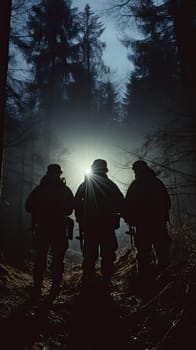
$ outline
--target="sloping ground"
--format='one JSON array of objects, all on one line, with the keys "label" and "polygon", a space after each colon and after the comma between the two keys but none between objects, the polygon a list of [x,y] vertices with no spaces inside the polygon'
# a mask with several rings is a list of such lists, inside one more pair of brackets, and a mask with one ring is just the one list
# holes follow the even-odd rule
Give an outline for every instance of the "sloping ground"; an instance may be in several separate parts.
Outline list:
[{"label": "sloping ground", "polygon": [[164,274],[160,275],[154,280],[141,280],[133,278],[132,281],[140,285],[138,289],[134,287],[133,292],[130,283],[125,282],[124,295],[121,292],[121,297],[119,301],[121,305],[121,314],[124,323],[124,327],[128,329],[128,336],[131,349],[149,349],[153,350],[188,349],[194,348],[196,325],[196,253],[195,248],[188,260],[175,265],[171,265]]},{"label": "sloping ground", "polygon": [[195,341],[196,323],[196,248],[194,234],[186,233],[177,237],[173,235],[174,242],[172,255],[174,261],[163,274],[157,277],[138,278],[136,271],[134,250],[126,250],[122,251],[117,261],[110,295],[105,294],[99,283],[86,290],[81,290],[81,265],[76,265],[65,270],[62,291],[53,303],[47,301],[47,294],[50,287],[50,280],[48,276],[45,281],[43,297],[38,300],[32,300],[28,298],[28,286],[32,283],[31,274],[2,263],[0,267],[0,327],[3,337],[1,349],[15,349],[20,350],[35,349],[51,350],[62,349],[71,350],[80,349],[95,350],[108,348],[115,349],[152,350],[191,349],[195,346],[191,344]]},{"label": "sloping ground", "polygon": [[72,269],[65,272],[62,289],[60,294],[53,303],[47,298],[51,283],[49,277],[45,278],[42,298],[32,300],[29,296],[29,288],[32,284],[31,274],[23,272],[13,267],[4,264],[0,264],[0,322],[1,334],[3,334],[3,345],[2,349],[15,349],[19,350],[26,349],[65,349],[67,333],[67,323],[70,318],[72,301],[75,295],[79,292],[78,285],[80,280],[81,270],[80,266],[77,266]]}]

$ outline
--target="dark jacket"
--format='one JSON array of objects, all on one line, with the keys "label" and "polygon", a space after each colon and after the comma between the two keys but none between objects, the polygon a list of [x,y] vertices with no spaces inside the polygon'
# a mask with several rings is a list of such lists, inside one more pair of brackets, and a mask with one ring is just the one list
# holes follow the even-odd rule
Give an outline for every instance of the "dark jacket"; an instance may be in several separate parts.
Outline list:
[{"label": "dark jacket", "polygon": [[71,190],[64,183],[59,177],[52,177],[46,174],[41,180],[40,184],[32,191],[26,201],[25,208],[26,206],[26,211],[32,214],[33,223],[38,225],[50,227],[50,225],[63,225],[65,221],[65,217],[71,214],[73,210],[74,202],[74,198]]},{"label": "dark jacket", "polygon": [[171,204],[169,195],[166,188],[162,182],[157,178],[154,172],[148,172],[133,181],[130,186],[127,192],[124,203],[123,215],[126,221],[130,224],[137,225],[142,223],[145,224],[159,224],[166,223],[169,219],[169,211]]},{"label": "dark jacket", "polygon": [[119,225],[119,213],[120,213],[123,201],[123,195],[115,183],[110,180],[105,174],[95,174],[90,177],[85,179],[85,180],[79,187],[76,193],[75,198],[75,210],[76,220],[83,226],[84,230],[90,228],[95,227],[94,228],[98,225],[104,227],[109,227],[113,229],[117,228]]}]

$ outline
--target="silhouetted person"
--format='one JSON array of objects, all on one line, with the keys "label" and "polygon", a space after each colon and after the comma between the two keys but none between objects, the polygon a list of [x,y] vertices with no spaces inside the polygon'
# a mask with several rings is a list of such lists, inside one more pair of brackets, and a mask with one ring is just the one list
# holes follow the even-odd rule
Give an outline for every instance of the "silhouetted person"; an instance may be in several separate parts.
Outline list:
[{"label": "silhouetted person", "polygon": [[71,227],[73,222],[71,218],[66,217],[73,212],[74,198],[72,192],[69,187],[67,187],[63,178],[61,178],[62,170],[58,164],[49,164],[46,175],[41,179],[40,183],[30,194],[26,201],[26,209],[32,216],[32,222],[35,233],[35,248],[37,252],[33,274],[34,286],[33,291],[35,295],[40,295],[47,262],[47,255],[50,247],[51,248],[52,262],[52,284],[50,292],[50,295],[55,297],[59,291],[64,269],[63,261],[65,252],[68,247],[68,239],[72,239]]},{"label": "silhouetted person", "polygon": [[84,242],[83,253],[83,281],[92,282],[96,276],[95,269],[96,261],[100,252],[101,262],[101,269],[102,279],[105,286],[109,286],[110,281],[113,270],[113,266],[115,258],[115,251],[117,248],[117,241],[115,235],[115,231],[119,226],[119,214],[123,200],[123,196],[116,184],[109,179],[107,175],[108,170],[106,161],[101,159],[96,159],[91,166],[92,175],[86,177],[84,182],[79,187],[75,196],[75,215],[80,227],[80,230],[83,235]]},{"label": "silhouetted person", "polygon": [[124,217],[126,222],[131,226],[136,226],[135,245],[138,251],[137,255],[138,271],[143,273],[148,271],[152,258],[152,246],[154,246],[158,262],[159,271],[162,271],[169,263],[169,243],[170,241],[167,230],[167,223],[169,220],[170,198],[166,188],[162,182],[157,177],[154,171],[149,167],[145,161],[139,160],[133,164],[132,168],[135,174],[135,179],[131,184],[127,192],[124,203]]}]

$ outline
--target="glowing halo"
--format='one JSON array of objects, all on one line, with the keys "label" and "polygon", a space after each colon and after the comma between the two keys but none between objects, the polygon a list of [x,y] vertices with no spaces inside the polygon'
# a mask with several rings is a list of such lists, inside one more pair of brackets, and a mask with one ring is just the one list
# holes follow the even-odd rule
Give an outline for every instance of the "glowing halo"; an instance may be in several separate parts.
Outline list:
[{"label": "glowing halo", "polygon": [[92,172],[90,168],[87,168],[87,170],[86,168],[84,172],[85,176],[89,176],[92,175]]}]

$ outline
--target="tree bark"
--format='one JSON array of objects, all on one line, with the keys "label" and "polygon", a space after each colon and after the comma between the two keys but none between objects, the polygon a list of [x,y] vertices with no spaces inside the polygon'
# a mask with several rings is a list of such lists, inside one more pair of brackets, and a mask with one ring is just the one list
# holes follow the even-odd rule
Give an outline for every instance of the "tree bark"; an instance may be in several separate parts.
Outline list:
[{"label": "tree bark", "polygon": [[[190,116],[192,121],[191,124],[192,129],[195,130],[196,126],[195,118],[196,116],[196,57],[196,47],[195,42],[196,28],[195,24],[196,16],[196,4],[195,0],[183,0],[179,2],[176,0],[171,0],[171,6],[174,23],[174,30],[175,30],[177,46],[182,75],[182,80],[185,92],[185,96],[187,103],[187,111]],[[194,139],[193,142],[193,148],[196,160],[196,144]]]},{"label": "tree bark", "polygon": [[6,83],[8,63],[9,38],[10,25],[11,9],[11,0],[2,0],[0,7],[0,198],[1,200],[2,182],[3,157],[4,134],[5,115],[6,93]]}]

